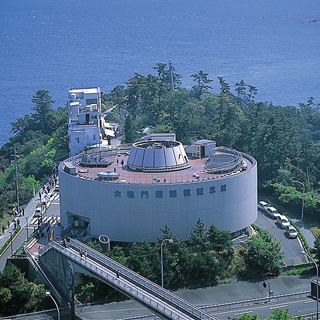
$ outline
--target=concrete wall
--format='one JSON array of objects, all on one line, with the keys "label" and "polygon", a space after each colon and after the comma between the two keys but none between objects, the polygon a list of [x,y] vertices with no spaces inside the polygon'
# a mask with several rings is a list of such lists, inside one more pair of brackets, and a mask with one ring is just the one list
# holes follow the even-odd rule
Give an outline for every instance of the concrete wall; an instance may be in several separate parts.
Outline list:
[{"label": "concrete wall", "polygon": [[168,225],[176,236],[185,240],[189,238],[191,229],[200,217],[207,228],[212,223],[221,230],[228,230],[233,233],[243,229],[254,223],[257,217],[257,168],[256,164],[249,170],[217,180],[172,184],[168,183],[152,185],[115,183],[82,179],[77,176],[71,176],[61,170],[61,164],[59,168],[60,192],[61,202],[60,211],[62,224],[66,227],[70,222],[68,218],[68,212],[72,214],[90,219],[91,235],[98,235],[105,234],[110,237],[111,241],[138,242],[144,239],[151,242],[156,241],[163,233],[158,229]]}]

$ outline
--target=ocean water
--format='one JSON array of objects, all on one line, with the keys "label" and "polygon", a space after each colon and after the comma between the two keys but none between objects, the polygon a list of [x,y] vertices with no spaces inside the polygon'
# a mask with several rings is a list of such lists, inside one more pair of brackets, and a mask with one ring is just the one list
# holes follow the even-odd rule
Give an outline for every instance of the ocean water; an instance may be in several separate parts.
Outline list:
[{"label": "ocean water", "polygon": [[168,63],[171,58],[177,73],[181,74],[184,87],[191,88],[194,84],[190,75],[202,70],[210,75],[214,92],[220,91],[217,76],[222,76],[232,86],[241,80],[258,88],[257,101],[268,101],[278,105],[297,105],[312,96],[319,104],[319,71],[320,67],[319,50],[320,22],[301,23],[320,19],[320,2],[316,0],[271,0],[267,1],[247,0],[171,0],[66,0],[31,0],[1,0],[0,5],[0,102],[1,123],[0,130],[0,146],[7,142],[11,134],[11,122],[32,112],[32,96],[40,89],[50,90],[56,107],[65,105],[69,87],[85,87],[100,86],[102,91],[108,92],[117,85],[122,85],[137,72],[146,75],[154,72],[153,68],[158,63]]}]

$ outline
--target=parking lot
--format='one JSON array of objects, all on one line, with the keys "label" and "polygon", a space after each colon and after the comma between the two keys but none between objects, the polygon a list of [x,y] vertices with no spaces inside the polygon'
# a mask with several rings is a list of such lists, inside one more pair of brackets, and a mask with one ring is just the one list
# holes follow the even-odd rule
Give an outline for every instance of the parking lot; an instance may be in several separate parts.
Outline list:
[{"label": "parking lot", "polygon": [[268,231],[272,235],[273,235],[276,241],[280,242],[282,247],[282,251],[284,251],[284,263],[287,265],[292,265],[301,264],[306,262],[306,258],[300,253],[303,249],[301,242],[299,238],[289,238],[287,234],[285,229],[281,229],[277,222],[277,220],[272,218],[258,210],[258,217],[255,224],[264,230]]}]

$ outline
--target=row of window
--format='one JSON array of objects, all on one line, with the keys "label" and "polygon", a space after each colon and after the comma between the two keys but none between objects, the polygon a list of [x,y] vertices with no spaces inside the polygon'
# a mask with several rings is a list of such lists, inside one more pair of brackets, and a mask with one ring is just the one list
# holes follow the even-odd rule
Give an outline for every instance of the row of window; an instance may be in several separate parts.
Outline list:
[{"label": "row of window", "polygon": [[[127,191],[126,195],[128,199],[129,198],[134,198],[138,196],[138,192],[132,191]],[[172,198],[178,197],[178,191],[176,190],[169,190],[169,197]],[[165,194],[164,195],[164,191],[155,191],[155,195],[154,193],[155,198],[164,198]],[[191,193],[191,189],[184,189],[182,193],[183,197],[190,197],[192,192]],[[197,188],[195,192],[196,195],[199,196],[204,195],[205,190],[203,189],[205,188]],[[149,192],[151,195],[151,192],[147,191],[141,191],[140,193],[140,197],[143,198],[149,198]],[[212,186],[208,188],[209,194],[213,194],[216,193],[216,187]],[[115,190],[117,191],[114,191],[114,197],[118,197],[121,198],[123,193],[119,190]],[[226,184],[224,184],[220,186],[220,192],[225,192],[226,190]]]}]

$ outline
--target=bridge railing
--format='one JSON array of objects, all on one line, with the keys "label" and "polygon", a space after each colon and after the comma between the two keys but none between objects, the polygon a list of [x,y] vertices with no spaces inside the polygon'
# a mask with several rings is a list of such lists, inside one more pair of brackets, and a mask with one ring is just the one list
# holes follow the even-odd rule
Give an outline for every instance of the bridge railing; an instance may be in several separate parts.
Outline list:
[{"label": "bridge railing", "polygon": [[169,301],[173,304],[183,309],[196,316],[200,319],[218,319],[212,316],[201,310],[192,304],[160,286],[140,275],[134,272],[130,269],[117,262],[106,256],[96,251],[91,251],[93,249],[77,240],[71,239],[72,243],[77,245],[82,247],[80,248],[85,251],[91,250],[90,253],[94,255],[98,260],[104,264],[106,263],[112,267],[114,272],[115,272],[119,269],[122,275],[125,275],[132,280],[136,282],[141,286],[147,288],[150,293],[150,291],[155,292],[164,299]]},{"label": "bridge railing", "polygon": [[[217,319],[216,317],[212,316],[196,307],[195,306],[158,285],[143,277],[135,273],[131,270],[125,267],[119,263],[87,246],[79,241],[71,239],[69,243],[70,246],[74,246],[80,250],[87,252],[89,258],[97,261],[97,264],[89,266],[89,261],[76,255],[66,248],[55,242],[51,242],[50,245],[58,250],[63,252],[66,255],[71,257],[81,264],[93,269],[98,274],[105,278],[112,283],[116,283],[115,285],[124,291],[129,293],[153,308],[160,309],[162,308],[161,312],[168,315],[172,319],[174,318],[172,308],[166,308],[160,305],[159,302],[166,301],[179,310],[183,310],[178,313],[186,311],[196,319]],[[157,299],[151,299],[135,288],[119,280],[116,275],[118,269],[121,274],[121,278],[125,278],[133,284],[137,284],[143,290],[153,295]],[[110,271],[114,273],[114,277],[104,273],[106,272],[100,267],[102,266]]]},{"label": "bridge railing", "polygon": [[37,271],[40,276],[43,280],[50,288],[53,292],[54,297],[58,300],[59,304],[61,304],[62,300],[61,296],[60,295],[44,272],[34,257],[29,251],[27,248],[28,247],[25,247],[25,251],[28,259],[35,271]]}]

